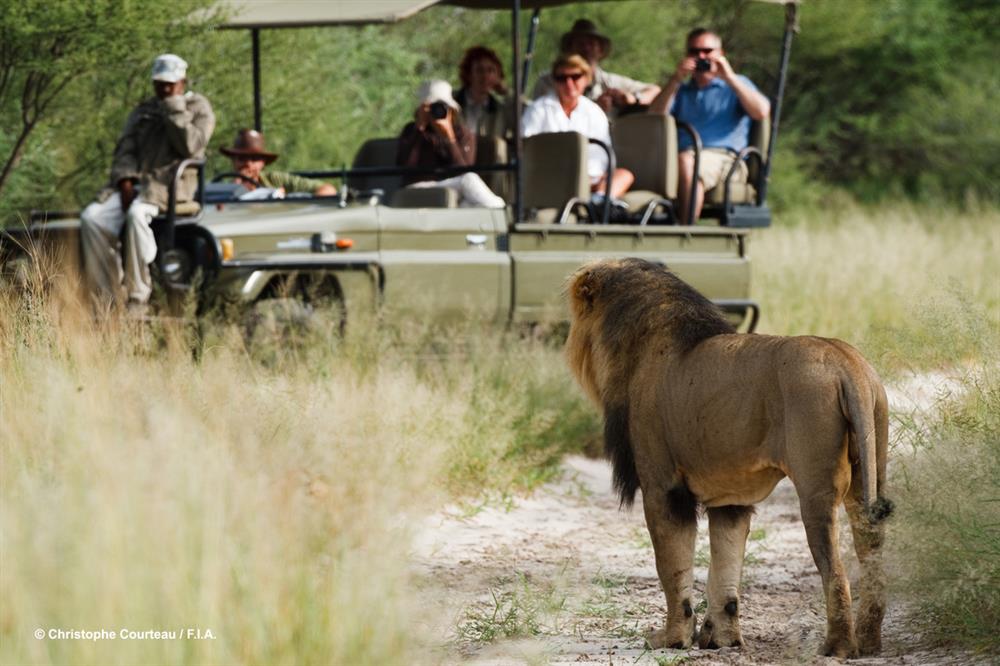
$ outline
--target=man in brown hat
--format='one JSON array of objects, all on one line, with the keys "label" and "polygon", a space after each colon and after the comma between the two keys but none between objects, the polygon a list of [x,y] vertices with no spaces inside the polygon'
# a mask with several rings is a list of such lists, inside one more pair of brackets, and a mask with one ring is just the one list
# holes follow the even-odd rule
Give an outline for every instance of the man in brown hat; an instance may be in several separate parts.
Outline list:
[{"label": "man in brown hat", "polygon": [[275,161],[279,155],[266,150],[263,135],[256,130],[244,128],[239,130],[231,147],[221,147],[220,152],[231,158],[233,169],[243,177],[237,180],[245,189],[252,191],[259,187],[273,189],[275,198],[282,198],[286,193],[299,192],[307,192],[317,196],[331,196],[337,193],[333,185],[322,181],[311,179],[285,172],[270,170],[265,172],[264,167]]},{"label": "man in brown hat", "polygon": [[[150,224],[155,216],[166,211],[168,204],[168,188],[182,159],[203,157],[215,125],[215,117],[209,101],[202,95],[185,90],[187,63],[175,54],[163,54],[155,59],[152,69],[152,82],[155,95],[140,103],[130,114],[115,149],[109,183],[81,214],[81,238],[85,273],[94,296],[104,303],[119,303],[126,295],[129,308],[141,312],[145,307],[153,290],[149,266],[156,258],[157,246]],[[176,203],[191,202],[197,188],[197,176],[189,170],[179,180],[176,191]]]},{"label": "man in brown hat", "polygon": [[[560,49],[563,54],[579,54],[587,60],[592,70],[592,83],[585,92],[585,96],[594,101],[608,114],[618,113],[624,108],[636,105],[648,105],[660,91],[660,87],[654,84],[637,81],[622,75],[605,71],[599,66],[599,62],[608,56],[611,50],[611,39],[599,32],[593,22],[587,19],[579,19],[573,25],[570,31],[561,36]],[[538,98],[556,90],[550,74],[544,74],[539,79],[533,91],[533,98]]]}]

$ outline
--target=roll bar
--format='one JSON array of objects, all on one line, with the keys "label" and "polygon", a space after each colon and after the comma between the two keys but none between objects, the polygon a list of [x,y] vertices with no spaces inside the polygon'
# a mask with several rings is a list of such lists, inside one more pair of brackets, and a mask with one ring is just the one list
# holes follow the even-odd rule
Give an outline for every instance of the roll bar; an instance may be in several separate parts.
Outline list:
[{"label": "roll bar", "polygon": [[779,70],[772,113],[771,131],[768,145],[767,154],[762,170],[758,192],[758,204],[765,205],[774,148],[777,138],[782,104],[785,88],[791,46],[794,34],[799,32],[797,4],[791,3],[785,5],[785,27],[779,59]]}]

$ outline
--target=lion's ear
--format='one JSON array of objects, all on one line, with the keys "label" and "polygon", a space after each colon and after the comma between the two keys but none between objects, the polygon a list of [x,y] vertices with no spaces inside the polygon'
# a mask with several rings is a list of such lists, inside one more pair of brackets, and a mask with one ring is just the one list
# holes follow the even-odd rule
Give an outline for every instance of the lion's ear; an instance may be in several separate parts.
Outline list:
[{"label": "lion's ear", "polygon": [[588,270],[579,275],[574,286],[574,298],[579,302],[585,304],[588,308],[592,307],[599,291],[597,281],[593,271]]}]

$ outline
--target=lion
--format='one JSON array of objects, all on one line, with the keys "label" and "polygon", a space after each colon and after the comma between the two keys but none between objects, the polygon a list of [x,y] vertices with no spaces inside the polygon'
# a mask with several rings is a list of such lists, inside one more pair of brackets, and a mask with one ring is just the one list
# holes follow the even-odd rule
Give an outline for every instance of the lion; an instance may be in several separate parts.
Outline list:
[{"label": "lion", "polygon": [[[893,509],[885,494],[888,429],[887,394],[874,370],[855,348],[837,339],[739,334],[716,306],[661,265],[638,259],[603,260],[581,268],[567,284],[572,321],[565,348],[568,364],[587,395],[603,410],[605,451],[613,466],[613,482],[623,508],[631,507],[637,490],[642,490],[642,504],[667,605],[666,625],[646,636],[649,646],[685,649],[696,643],[707,649],[743,645],[739,622],[739,588],[753,505],[765,499],[782,478],[789,477],[797,491],[808,544],[822,580],[827,610],[827,634],[820,654],[842,658],[879,652],[886,601],[880,551],[884,540],[884,519]],[[708,513],[710,555],[705,618],[698,631],[693,602],[693,564],[699,504]],[[851,591],[838,548],[837,507],[844,502],[861,568],[861,595],[856,621],[851,617]]]}]

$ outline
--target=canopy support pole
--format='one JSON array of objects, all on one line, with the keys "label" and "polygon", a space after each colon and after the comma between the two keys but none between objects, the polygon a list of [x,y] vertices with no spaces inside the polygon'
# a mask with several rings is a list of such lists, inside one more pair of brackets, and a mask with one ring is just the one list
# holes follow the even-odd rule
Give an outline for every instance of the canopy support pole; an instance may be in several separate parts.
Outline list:
[{"label": "canopy support pole", "polygon": [[260,41],[259,28],[254,28],[251,30],[252,46],[253,76],[254,127],[259,133],[262,129],[261,104],[261,96],[260,98],[261,86],[260,51]]},{"label": "canopy support pole", "polygon": [[523,70],[521,85],[519,92],[523,95],[526,91],[527,82],[532,68],[534,56],[536,36],[540,20],[540,16],[541,8],[536,8],[533,12],[531,19],[526,52],[524,57]]},{"label": "canopy support pole", "polygon": [[781,48],[779,69],[767,153],[763,168],[758,196],[758,205],[766,204],[766,199],[773,154],[778,133],[782,102],[784,94],[791,46],[794,34],[798,32],[799,28],[797,17],[797,5],[793,2],[785,5],[785,30]]},{"label": "canopy support pole", "polygon": [[512,69],[514,98],[513,139],[513,159],[515,170],[515,183],[514,220],[515,224],[522,222],[524,217],[524,208],[523,195],[524,177],[522,161],[523,147],[523,141],[521,124],[522,110],[522,97],[521,92],[523,85],[521,78],[520,47],[520,22],[521,4],[520,0],[512,0]]}]

